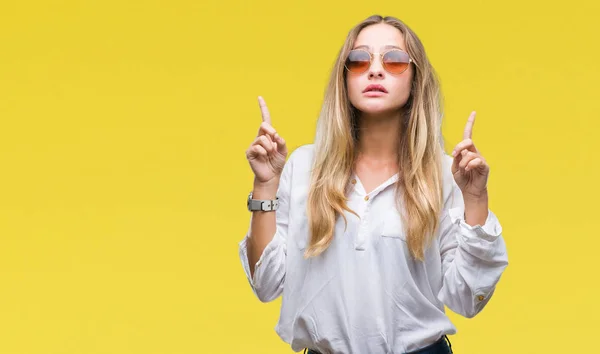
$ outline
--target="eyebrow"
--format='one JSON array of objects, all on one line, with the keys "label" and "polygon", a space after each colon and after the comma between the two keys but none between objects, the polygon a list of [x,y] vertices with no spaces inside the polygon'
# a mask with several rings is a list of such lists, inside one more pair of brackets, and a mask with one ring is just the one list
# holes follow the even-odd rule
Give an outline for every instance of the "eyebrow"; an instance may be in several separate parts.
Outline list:
[{"label": "eyebrow", "polygon": [[[395,45],[386,45],[381,48],[382,49],[399,49],[405,51],[404,49]],[[371,49],[371,47],[366,45],[360,45],[353,48],[354,49],[364,48],[367,49]]]}]

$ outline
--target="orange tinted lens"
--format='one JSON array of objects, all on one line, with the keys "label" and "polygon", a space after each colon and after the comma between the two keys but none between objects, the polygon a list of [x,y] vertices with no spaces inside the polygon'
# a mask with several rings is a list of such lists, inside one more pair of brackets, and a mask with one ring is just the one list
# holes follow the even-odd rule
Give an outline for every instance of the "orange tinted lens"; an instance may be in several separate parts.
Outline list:
[{"label": "orange tinted lens", "polygon": [[354,50],[350,52],[346,61],[346,68],[351,72],[356,73],[360,73],[365,72],[369,68],[370,64],[370,60],[371,58],[369,53],[365,51],[361,50]]},{"label": "orange tinted lens", "polygon": [[410,59],[407,53],[399,50],[393,50],[384,54],[383,59],[383,65],[386,70],[391,73],[396,74],[404,72],[408,67]]}]

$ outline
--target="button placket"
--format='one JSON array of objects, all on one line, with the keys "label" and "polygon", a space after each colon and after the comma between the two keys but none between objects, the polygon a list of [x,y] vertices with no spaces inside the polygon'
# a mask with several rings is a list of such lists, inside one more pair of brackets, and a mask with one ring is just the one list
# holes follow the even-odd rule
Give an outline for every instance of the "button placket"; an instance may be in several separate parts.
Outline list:
[{"label": "button placket", "polygon": [[355,245],[355,250],[359,250],[361,251],[366,249],[365,245],[368,233],[368,210],[366,210],[362,217],[361,223],[358,231],[356,236]]},{"label": "button placket", "polygon": [[369,233],[369,228],[368,230],[369,223],[368,221],[371,204],[370,199],[372,198],[367,195],[363,199],[366,205],[364,207],[363,212],[361,218],[360,226],[356,237],[355,246],[355,250],[361,250],[361,251],[366,249],[366,244]]}]

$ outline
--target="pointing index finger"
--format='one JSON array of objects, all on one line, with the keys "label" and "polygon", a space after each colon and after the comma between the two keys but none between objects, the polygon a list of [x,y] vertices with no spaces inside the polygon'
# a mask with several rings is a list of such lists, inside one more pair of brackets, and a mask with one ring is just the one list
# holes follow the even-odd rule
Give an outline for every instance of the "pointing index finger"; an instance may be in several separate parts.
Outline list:
[{"label": "pointing index finger", "polygon": [[476,113],[474,110],[470,115],[468,119],[468,121],[465,127],[463,136],[463,140],[468,139],[472,139],[472,132],[475,120]]},{"label": "pointing index finger", "polygon": [[262,96],[260,96],[258,98],[259,104],[261,111],[263,123],[264,122],[271,124],[271,120],[269,111],[266,105],[266,103]]}]

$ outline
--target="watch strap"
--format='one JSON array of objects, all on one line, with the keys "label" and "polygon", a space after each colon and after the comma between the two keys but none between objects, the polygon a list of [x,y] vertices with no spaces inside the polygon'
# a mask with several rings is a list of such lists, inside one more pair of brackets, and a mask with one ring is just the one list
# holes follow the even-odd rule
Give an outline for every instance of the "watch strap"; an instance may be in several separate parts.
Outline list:
[{"label": "watch strap", "polygon": [[249,211],[274,211],[278,209],[279,203],[278,197],[274,200],[264,200],[252,199],[252,193],[250,193],[248,197],[247,205]]}]

